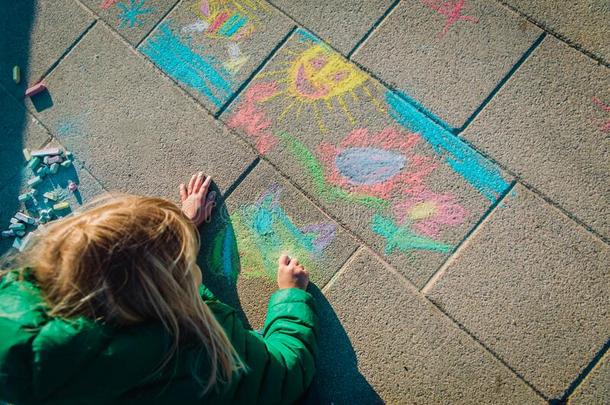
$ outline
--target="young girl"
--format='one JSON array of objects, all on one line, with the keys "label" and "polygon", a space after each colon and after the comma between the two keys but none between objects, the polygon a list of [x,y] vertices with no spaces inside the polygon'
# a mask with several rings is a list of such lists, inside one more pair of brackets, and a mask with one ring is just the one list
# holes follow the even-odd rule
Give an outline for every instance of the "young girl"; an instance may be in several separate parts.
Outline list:
[{"label": "young girl", "polygon": [[289,403],[299,399],[311,382],[314,372],[317,320],[312,296],[305,291],[309,276],[297,260],[284,256],[279,258],[278,280],[279,290],[270,299],[265,325],[261,334],[244,328],[234,310],[218,301],[201,282],[202,275],[196,261],[199,245],[197,226],[208,219],[214,204],[214,193],[207,193],[211,179],[201,173],[193,176],[188,186],[180,185],[182,209],[164,199],[126,195],[106,199],[86,211],[52,223],[35,238],[19,258],[23,268],[4,272],[0,281],[0,402],[21,403],[251,403]]}]

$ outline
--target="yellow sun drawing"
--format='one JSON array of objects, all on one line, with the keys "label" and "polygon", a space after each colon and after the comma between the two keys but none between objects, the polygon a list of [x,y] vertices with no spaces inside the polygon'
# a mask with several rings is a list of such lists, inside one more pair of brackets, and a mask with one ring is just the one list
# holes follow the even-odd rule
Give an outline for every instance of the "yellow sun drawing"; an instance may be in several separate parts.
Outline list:
[{"label": "yellow sun drawing", "polygon": [[260,21],[260,15],[266,15],[269,11],[269,7],[263,0],[197,0],[192,4],[192,8],[201,19],[204,25],[205,36],[217,39],[226,38],[234,40],[238,40],[248,37],[254,33]]},{"label": "yellow sun drawing", "polygon": [[[361,97],[372,102],[380,112],[385,113],[385,108],[374,93],[383,92],[383,87],[368,75],[346,60],[339,54],[323,44],[308,36],[303,40],[297,40],[297,49],[290,49],[286,51],[294,57],[291,61],[279,63],[287,67],[261,73],[258,77],[271,79],[276,78],[275,83],[286,83],[285,88],[266,100],[280,96],[292,99],[281,113],[278,119],[283,119],[287,114],[295,109],[296,116],[299,117],[304,106],[309,106],[315,117],[322,132],[328,132],[323,119],[324,112],[323,108],[332,113],[338,107],[353,127],[358,124],[350,109],[350,104],[358,105]],[[302,32],[297,32],[297,36],[304,36]]]}]

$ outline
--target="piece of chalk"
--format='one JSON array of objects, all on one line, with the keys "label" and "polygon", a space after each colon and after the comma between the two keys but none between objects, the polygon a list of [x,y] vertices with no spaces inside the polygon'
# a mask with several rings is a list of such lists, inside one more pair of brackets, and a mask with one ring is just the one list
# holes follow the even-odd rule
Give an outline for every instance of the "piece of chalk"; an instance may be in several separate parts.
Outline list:
[{"label": "piece of chalk", "polygon": [[14,248],[19,250],[21,247],[21,239],[17,237],[14,239],[13,246],[12,244],[13,248]]},{"label": "piece of chalk", "polygon": [[36,170],[35,174],[41,177],[41,178],[47,175],[48,174],[48,170],[47,166],[43,166]]},{"label": "piece of chalk", "polygon": [[49,173],[52,174],[56,174],[58,172],[59,168],[59,164],[57,163],[53,163],[49,168]]},{"label": "piece of chalk", "polygon": [[23,237],[26,233],[25,231],[21,230],[17,231],[15,231],[15,234],[20,237]]},{"label": "piece of chalk", "polygon": [[32,157],[29,150],[26,148],[24,148],[23,151],[23,155],[26,161],[30,161],[32,158]]},{"label": "piece of chalk", "polygon": [[65,150],[64,155],[66,158],[67,159],[72,159],[73,153],[70,151],[66,151]]},{"label": "piece of chalk", "polygon": [[35,222],[34,218],[31,217],[20,212],[18,212],[15,214],[15,218],[18,219],[18,220],[28,224],[35,224]]},{"label": "piece of chalk", "polygon": [[68,183],[68,188],[71,192],[75,192],[78,188],[78,185],[74,182],[70,180]]},{"label": "piece of chalk", "polygon": [[60,211],[68,209],[70,206],[68,202],[64,201],[53,205],[53,210],[56,211]]},{"label": "piece of chalk", "polygon": [[18,200],[21,202],[24,202],[30,200],[32,198],[31,194],[27,193],[25,193],[18,196]]},{"label": "piece of chalk", "polygon": [[55,193],[51,192],[45,192],[42,196],[48,199],[53,201],[57,201],[57,197]]},{"label": "piece of chalk", "polygon": [[16,218],[11,218],[10,221],[11,224],[16,224],[22,222],[20,221]]},{"label": "piece of chalk", "polygon": [[68,160],[70,159],[63,161],[61,164],[62,167],[66,168],[71,166],[72,164],[72,160]]},{"label": "piece of chalk", "polygon": [[13,224],[9,225],[9,229],[14,231],[21,230],[25,230],[25,225],[22,223],[16,223],[18,224]]},{"label": "piece of chalk", "polygon": [[22,239],[20,248],[19,249],[20,253],[21,252],[25,249],[32,238],[34,233],[30,232]]},{"label": "piece of chalk", "polygon": [[28,88],[25,93],[25,97],[31,97],[42,92],[46,90],[46,86],[42,83],[39,83],[35,85]]},{"label": "piece of chalk", "polygon": [[52,155],[60,155],[63,151],[59,148],[47,148],[45,149],[35,150],[31,152],[31,155],[35,157],[42,157]]},{"label": "piece of chalk", "polygon": [[4,230],[6,231],[2,231],[1,236],[5,238],[14,237],[15,235],[14,231],[12,230]]},{"label": "piece of chalk", "polygon": [[27,184],[31,187],[35,187],[41,183],[42,183],[42,179],[40,176],[36,176],[28,180]]},{"label": "piece of chalk", "polygon": [[41,163],[41,159],[38,157],[32,157],[29,161],[27,167],[31,169],[31,170],[35,170],[37,166]]},{"label": "piece of chalk", "polygon": [[64,158],[60,155],[56,155],[54,156],[48,156],[47,155],[45,164],[51,165],[55,163],[59,163],[63,162]]},{"label": "piece of chalk", "polygon": [[13,68],[13,82],[14,80],[15,84],[19,84],[21,80],[21,76],[20,67],[17,65],[16,64]]}]

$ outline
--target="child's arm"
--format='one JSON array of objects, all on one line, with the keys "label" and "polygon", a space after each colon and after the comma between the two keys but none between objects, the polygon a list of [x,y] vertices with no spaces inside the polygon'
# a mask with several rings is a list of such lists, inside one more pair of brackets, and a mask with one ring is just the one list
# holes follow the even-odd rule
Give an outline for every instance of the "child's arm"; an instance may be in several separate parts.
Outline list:
[{"label": "child's arm", "polygon": [[[315,357],[317,350],[317,328],[318,324],[313,297],[302,288],[284,288],[274,293],[270,300],[262,336],[257,332],[245,329],[235,311],[204,293],[208,305],[224,328],[229,338],[248,369],[245,373],[237,377],[226,392],[226,398],[237,402],[257,402],[266,404],[279,403],[291,403],[301,397],[312,381],[315,370]],[[296,280],[295,287],[307,286],[306,272],[295,274],[290,269],[282,271],[281,263],[278,277],[280,286],[290,284],[291,277]],[[285,266],[291,266],[288,261]]]}]

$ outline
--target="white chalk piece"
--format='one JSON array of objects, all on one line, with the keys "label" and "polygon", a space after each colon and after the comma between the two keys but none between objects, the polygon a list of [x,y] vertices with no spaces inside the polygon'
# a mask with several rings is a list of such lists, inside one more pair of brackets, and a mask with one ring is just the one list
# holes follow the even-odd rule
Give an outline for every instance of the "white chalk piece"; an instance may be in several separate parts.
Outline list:
[{"label": "white chalk piece", "polygon": [[31,156],[36,157],[41,157],[55,155],[60,155],[63,151],[59,148],[47,148],[45,149],[35,150],[31,152]]},{"label": "white chalk piece", "polygon": [[18,212],[15,214],[15,218],[18,220],[28,224],[35,224],[35,222],[34,218],[31,217],[20,212]]},{"label": "white chalk piece", "polygon": [[21,80],[21,74],[20,67],[17,65],[16,64],[13,68],[13,82],[14,80],[15,84],[19,84]]}]

